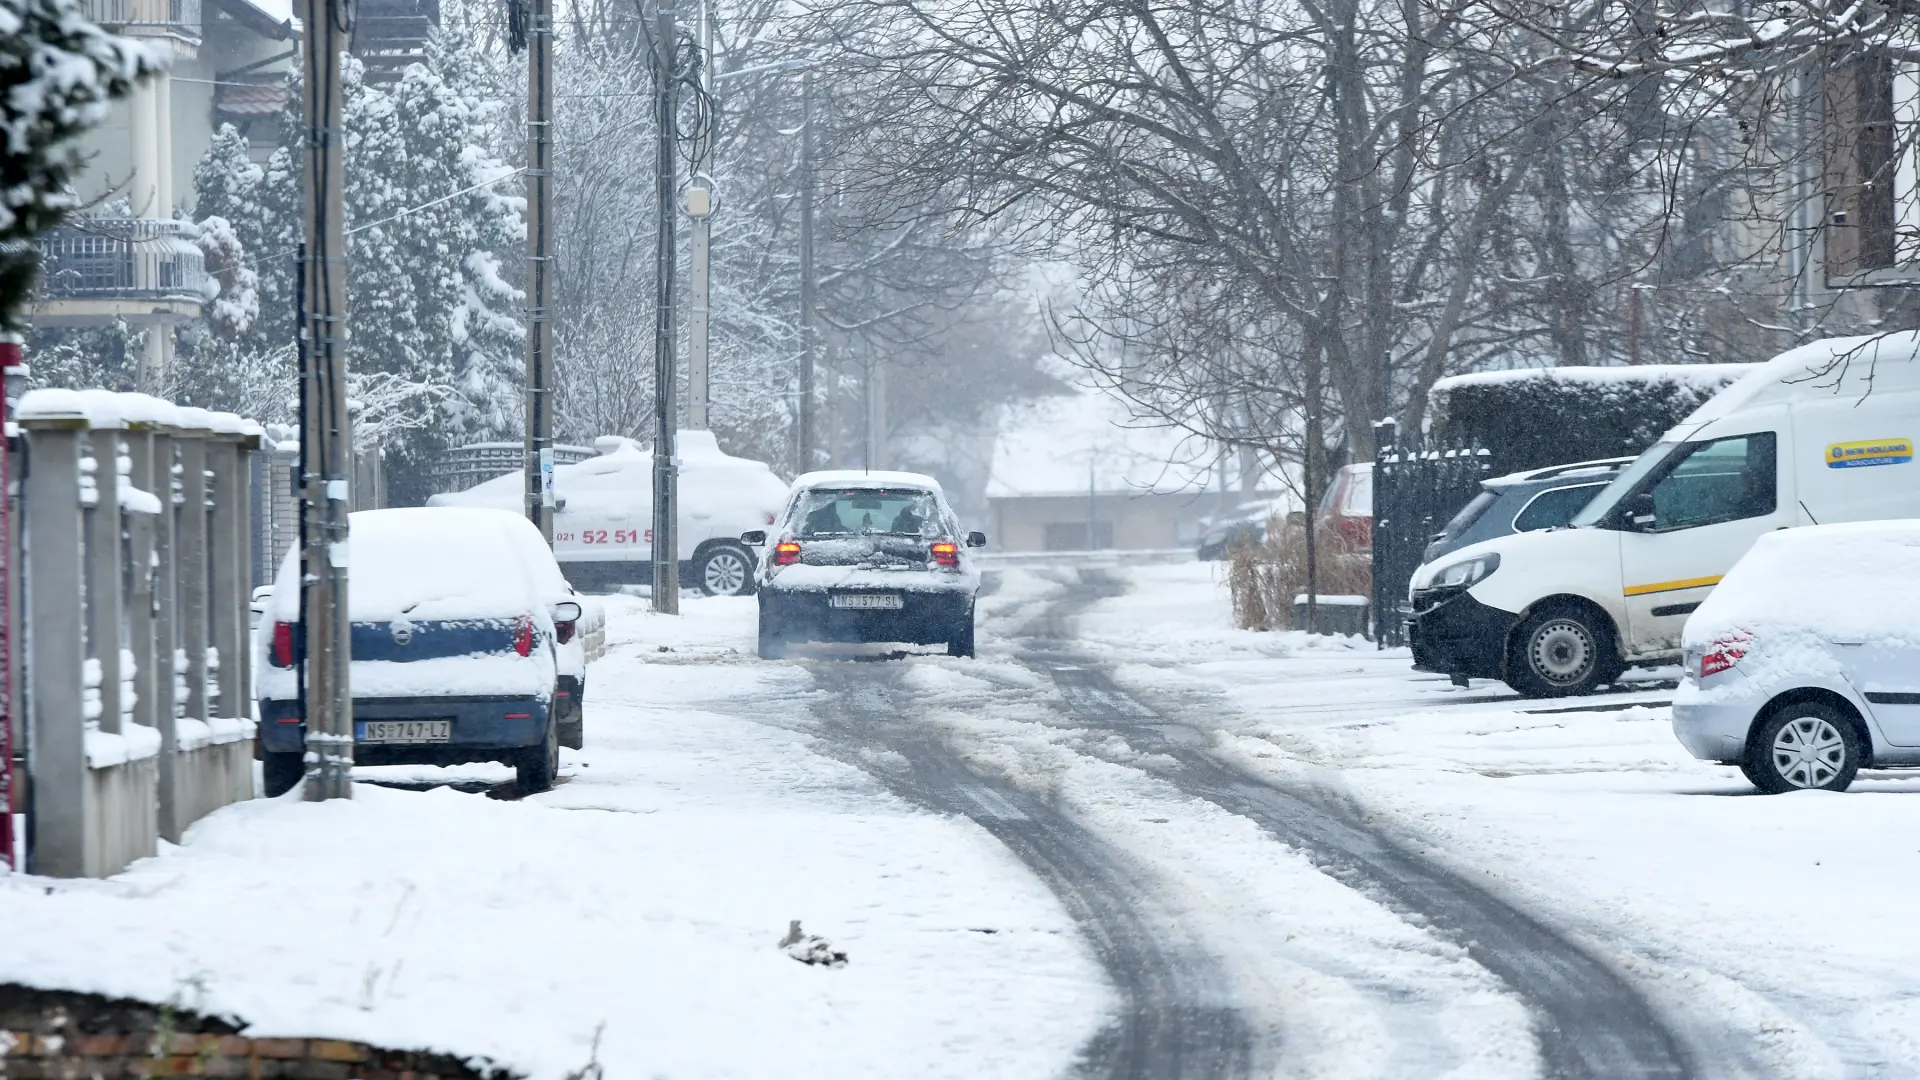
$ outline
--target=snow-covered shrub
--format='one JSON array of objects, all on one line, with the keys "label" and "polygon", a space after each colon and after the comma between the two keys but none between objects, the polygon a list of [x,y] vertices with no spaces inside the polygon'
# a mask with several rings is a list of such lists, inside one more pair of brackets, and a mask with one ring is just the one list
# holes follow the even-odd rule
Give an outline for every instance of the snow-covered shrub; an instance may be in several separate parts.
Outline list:
[{"label": "snow-covered shrub", "polygon": [[141,45],[108,34],[88,20],[77,0],[0,0],[0,328],[18,329],[21,310],[31,294],[40,256],[31,239],[57,224],[77,203],[68,181],[80,165],[74,138],[106,117],[111,100],[127,95],[136,80],[159,69],[159,57]]},{"label": "snow-covered shrub", "polygon": [[1638,454],[1721,389],[1751,369],[1746,363],[1703,365],[1647,365],[1635,367],[1567,367],[1479,373],[1443,379],[1432,388],[1433,432],[1447,445],[1489,449],[1495,473],[1514,472],[1576,461]]}]

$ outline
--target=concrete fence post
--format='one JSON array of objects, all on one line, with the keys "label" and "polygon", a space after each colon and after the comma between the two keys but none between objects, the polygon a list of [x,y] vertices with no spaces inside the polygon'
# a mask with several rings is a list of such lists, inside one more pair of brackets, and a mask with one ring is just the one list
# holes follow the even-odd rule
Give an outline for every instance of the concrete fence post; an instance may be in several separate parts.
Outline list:
[{"label": "concrete fence post", "polygon": [[175,843],[185,826],[181,824],[180,799],[175,789],[176,774],[170,765],[179,743],[178,721],[183,703],[184,673],[179,670],[181,655],[178,548],[179,518],[184,497],[179,480],[177,431],[169,424],[153,430],[150,490],[159,498],[161,509],[154,522],[154,670],[155,714],[161,738],[158,796],[161,836]]},{"label": "concrete fence post", "polygon": [[[128,646],[134,661],[131,686],[134,699],[132,713],[133,721],[158,730],[162,690],[171,685],[158,677],[164,661],[156,646],[154,542],[159,513],[137,512],[127,514],[128,558],[127,626]],[[132,488],[151,493],[153,489],[154,436],[151,423],[132,422],[125,437],[129,467],[126,479]]]},{"label": "concrete fence post", "polygon": [[32,632],[29,653],[29,769],[32,774],[28,870],[48,876],[77,877],[86,874],[86,841],[89,834],[83,672],[85,656],[80,487],[80,455],[87,419],[77,406],[65,417],[52,410],[19,421],[27,445],[22,480],[25,613]]},{"label": "concrete fence post", "polygon": [[211,677],[217,689],[217,703],[210,708],[208,717],[242,718],[247,716],[242,658],[246,624],[247,586],[250,564],[247,554],[249,507],[245,492],[245,456],[238,431],[239,419],[228,414],[215,414],[217,434],[205,444],[211,492],[208,545],[209,566],[208,599],[210,642],[219,666]]},{"label": "concrete fence post", "polygon": [[178,527],[176,560],[178,568],[177,588],[180,601],[180,638],[175,648],[184,654],[185,700],[183,706],[184,717],[203,721],[212,715],[208,699],[208,649],[210,644],[208,591],[209,487],[207,476],[207,415],[203,410],[182,409],[182,430],[177,438],[182,498]]},{"label": "concrete fence post", "polygon": [[122,681],[134,673],[123,670],[123,578],[119,472],[121,422],[115,411],[90,402],[91,425],[88,442],[80,461],[82,501],[84,518],[83,547],[85,554],[85,604],[87,615],[87,652],[97,672],[98,729],[111,734],[122,734],[123,718]]}]

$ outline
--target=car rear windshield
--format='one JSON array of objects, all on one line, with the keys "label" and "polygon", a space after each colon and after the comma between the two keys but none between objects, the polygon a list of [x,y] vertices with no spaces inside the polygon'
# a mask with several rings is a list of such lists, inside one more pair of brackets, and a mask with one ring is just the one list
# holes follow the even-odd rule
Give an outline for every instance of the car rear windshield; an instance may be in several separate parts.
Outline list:
[{"label": "car rear windshield", "polygon": [[935,501],[928,492],[909,489],[860,488],[841,490],[811,490],[803,496],[796,515],[796,535],[803,539],[868,534],[905,535],[918,537],[940,535],[942,527]]}]

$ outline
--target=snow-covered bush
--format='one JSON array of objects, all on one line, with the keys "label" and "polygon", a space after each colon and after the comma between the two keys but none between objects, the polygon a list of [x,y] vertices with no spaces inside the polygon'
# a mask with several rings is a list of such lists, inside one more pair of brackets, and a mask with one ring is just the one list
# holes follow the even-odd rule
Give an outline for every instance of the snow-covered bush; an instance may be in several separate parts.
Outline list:
[{"label": "snow-covered bush", "polygon": [[23,306],[30,297],[39,259],[32,238],[55,225],[77,204],[68,182],[79,165],[74,138],[105,118],[111,101],[128,93],[136,80],[159,69],[159,58],[144,47],[106,33],[85,17],[77,0],[0,0],[0,328],[17,330]]},{"label": "snow-covered bush", "polygon": [[1521,471],[1576,461],[1638,454],[1721,389],[1753,368],[1747,364],[1542,368],[1469,374],[1440,380],[1431,392],[1434,431],[1445,444],[1488,449],[1496,473]]}]

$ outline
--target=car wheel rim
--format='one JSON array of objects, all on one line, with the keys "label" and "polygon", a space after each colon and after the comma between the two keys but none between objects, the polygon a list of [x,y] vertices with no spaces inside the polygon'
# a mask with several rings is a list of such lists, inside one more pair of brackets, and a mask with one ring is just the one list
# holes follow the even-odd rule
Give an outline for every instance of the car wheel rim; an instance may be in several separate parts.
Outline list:
[{"label": "car wheel rim", "polygon": [[724,550],[707,557],[703,572],[703,581],[709,592],[718,595],[735,595],[741,591],[745,583],[748,571],[745,561],[736,552]]},{"label": "car wheel rim", "polygon": [[1574,684],[1586,676],[1592,667],[1595,649],[1592,634],[1578,622],[1562,619],[1552,621],[1541,627],[1533,637],[1529,651],[1532,668],[1544,679],[1557,685]]},{"label": "car wheel rim", "polygon": [[1822,717],[1806,716],[1792,719],[1782,727],[1773,740],[1771,759],[1775,770],[1784,781],[1797,788],[1818,788],[1830,783],[1840,772],[1846,761],[1845,739],[1833,723]]}]

